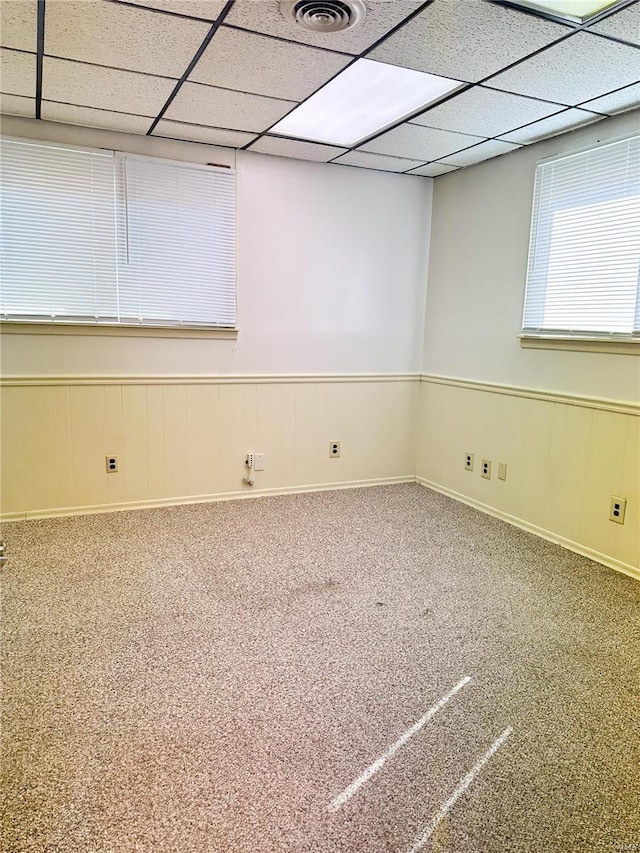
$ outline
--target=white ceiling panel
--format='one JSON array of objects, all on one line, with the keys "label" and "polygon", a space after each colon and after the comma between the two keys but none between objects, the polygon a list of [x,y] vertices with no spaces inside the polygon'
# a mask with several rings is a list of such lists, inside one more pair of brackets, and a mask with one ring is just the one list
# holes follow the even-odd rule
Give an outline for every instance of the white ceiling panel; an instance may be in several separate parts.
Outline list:
[{"label": "white ceiling panel", "polygon": [[182,76],[210,28],[209,24],[151,12],[143,8],[138,9],[110,2],[87,2],[83,0],[48,0],[46,7],[45,32],[45,54],[112,67],[177,78]]},{"label": "white ceiling panel", "polygon": [[171,104],[166,114],[166,118],[189,123],[195,123],[231,129],[260,132],[265,130],[271,126],[294,106],[293,102],[236,92],[193,83],[185,83]]},{"label": "white ceiling panel", "polygon": [[591,113],[578,109],[569,109],[561,113],[501,136],[505,140],[521,144],[530,144],[593,122],[599,120],[599,117]]},{"label": "white ceiling panel", "polygon": [[237,148],[242,147],[255,138],[255,134],[204,126],[171,121],[163,119],[157,125],[153,132],[152,136],[160,136],[212,145]]},{"label": "white ceiling panel", "polygon": [[220,15],[225,5],[225,0],[127,0],[133,4],[166,12],[172,12],[192,17],[205,19],[212,22]]},{"label": "white ceiling panel", "polygon": [[155,116],[161,109],[173,90],[175,84],[173,80],[142,75],[133,72],[99,67],[45,56],[43,68],[43,99],[65,103],[73,103],[98,109],[120,111],[135,115]]},{"label": "white ceiling panel", "polygon": [[616,13],[609,16],[600,22],[593,25],[589,28],[594,31],[619,38],[640,45],[640,4],[636,3],[634,5],[627,7]]},{"label": "white ceiling panel", "polygon": [[13,115],[35,118],[35,98],[31,98],[20,96],[4,94],[0,94],[0,113],[8,115]]},{"label": "white ceiling panel", "polygon": [[351,61],[352,57],[321,50],[226,28],[220,28],[214,37],[196,66],[189,79],[197,82],[264,95],[297,101],[304,99],[337,73]]},{"label": "white ceiling panel", "polygon": [[1,0],[0,5],[0,44],[5,47],[35,52],[37,48],[37,0]]},{"label": "white ceiling panel", "polygon": [[457,171],[457,167],[440,163],[431,163],[412,170],[409,174],[414,174],[429,177],[436,177],[453,171]]},{"label": "white ceiling panel", "polygon": [[364,22],[351,30],[326,34],[308,32],[282,17],[279,11],[277,2],[266,2],[266,0],[239,0],[232,8],[224,22],[251,30],[307,44],[353,54],[361,53],[418,8],[425,0],[366,0],[367,12]]},{"label": "white ceiling panel", "polygon": [[370,169],[387,171],[392,172],[404,172],[419,164],[417,160],[370,153],[362,151],[354,151],[345,154],[336,161],[338,164],[345,165],[356,166]]},{"label": "white ceiling panel", "polygon": [[361,150],[413,159],[424,163],[428,161],[439,159],[454,152],[482,141],[482,137],[472,135],[462,134],[406,123],[363,145]]},{"label": "white ceiling panel", "polygon": [[128,114],[101,110],[80,106],[43,101],[41,107],[42,119],[62,123],[92,127],[143,135],[145,135],[151,123],[151,118]]},{"label": "white ceiling panel", "polygon": [[596,112],[612,115],[621,112],[640,107],[640,82],[580,105],[589,110],[593,109]]},{"label": "white ceiling panel", "polygon": [[519,145],[509,143],[498,140],[489,140],[473,147],[445,158],[447,165],[452,165],[460,167],[468,166],[518,149]]},{"label": "white ceiling panel", "polygon": [[640,71],[640,48],[625,45],[584,32],[578,32],[560,44],[549,48],[539,54],[492,78],[489,82],[489,86],[569,105],[574,105],[599,96],[620,87],[637,82]]},{"label": "white ceiling panel", "polygon": [[474,135],[490,137],[496,136],[527,123],[540,119],[560,110],[563,107],[508,93],[479,87],[474,87],[437,106],[410,121],[413,123],[453,131],[470,133]]},{"label": "white ceiling panel", "polygon": [[344,153],[346,149],[337,147],[267,136],[260,139],[250,147],[250,151],[280,156],[319,162],[327,162],[340,154]]},{"label": "white ceiling panel", "polygon": [[0,89],[3,93],[31,97],[35,97],[36,91],[36,55],[2,48],[0,52]]},{"label": "white ceiling panel", "polygon": [[470,82],[475,82],[517,60],[549,44],[568,32],[565,26],[481,0],[435,0],[423,12],[385,41],[370,54],[369,58]]}]

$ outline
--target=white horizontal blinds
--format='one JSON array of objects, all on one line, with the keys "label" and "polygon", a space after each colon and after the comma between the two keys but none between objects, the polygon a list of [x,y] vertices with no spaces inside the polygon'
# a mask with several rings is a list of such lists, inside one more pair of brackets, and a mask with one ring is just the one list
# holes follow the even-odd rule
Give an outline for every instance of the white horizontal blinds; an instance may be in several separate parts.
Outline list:
[{"label": "white horizontal blinds", "polygon": [[119,252],[120,308],[123,322],[187,326],[234,327],[236,314],[235,289],[235,173],[228,170],[209,168],[192,168],[186,165],[126,156],[122,159],[123,203],[125,208],[120,215],[124,230]]},{"label": "white horizontal blinds", "polygon": [[640,332],[640,297],[638,293],[640,274],[640,136],[540,164],[537,169],[523,326],[524,333],[547,333],[611,335],[627,337]]},{"label": "white horizontal blinds", "polygon": [[117,320],[117,267],[115,229],[115,169],[113,153],[83,150],[42,144],[3,140],[0,149],[1,210],[2,224],[0,241],[1,257],[0,314],[4,319],[93,322]]}]

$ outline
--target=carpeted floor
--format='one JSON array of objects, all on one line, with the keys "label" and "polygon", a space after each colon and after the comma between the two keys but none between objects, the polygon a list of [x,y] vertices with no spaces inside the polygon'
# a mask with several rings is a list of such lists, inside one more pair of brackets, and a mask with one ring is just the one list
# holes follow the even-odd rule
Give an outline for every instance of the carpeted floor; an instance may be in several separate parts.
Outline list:
[{"label": "carpeted floor", "polygon": [[[407,853],[412,850],[488,853],[572,851],[640,851],[640,583],[415,485],[394,486],[9,524],[4,529],[10,561],[3,571],[3,851],[116,853],[271,853]],[[327,806],[467,675],[472,677],[343,804],[331,812]],[[488,758],[488,750],[509,726],[513,731]],[[473,779],[464,779],[484,755]]]}]

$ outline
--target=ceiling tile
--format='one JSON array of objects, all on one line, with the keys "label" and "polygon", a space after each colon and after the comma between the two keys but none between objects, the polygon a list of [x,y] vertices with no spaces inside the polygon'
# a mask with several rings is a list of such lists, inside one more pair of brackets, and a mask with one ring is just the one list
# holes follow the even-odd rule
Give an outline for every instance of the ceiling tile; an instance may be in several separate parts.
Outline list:
[{"label": "ceiling tile", "polygon": [[409,158],[423,162],[440,159],[444,156],[482,141],[481,137],[441,130],[406,123],[363,145],[361,150]]},{"label": "ceiling tile", "polygon": [[46,4],[45,37],[45,54],[112,67],[177,78],[182,76],[210,28],[207,23],[153,13],[146,10],[109,2],[87,2],[83,0],[59,0]]},{"label": "ceiling tile", "polygon": [[0,87],[3,93],[31,97],[35,97],[36,91],[36,54],[28,53],[1,48],[0,53]]},{"label": "ceiling tile", "polygon": [[205,144],[237,148],[241,147],[255,138],[255,134],[203,126],[171,121],[162,119],[157,125],[151,136],[159,136],[196,142]]},{"label": "ceiling tile", "polygon": [[41,107],[42,119],[62,123],[92,127],[144,135],[150,127],[151,119],[147,117],[101,110],[80,106],[43,101]]},{"label": "ceiling tile", "polygon": [[182,15],[214,21],[221,13],[226,4],[224,0],[126,0],[132,4],[167,12],[174,12]]},{"label": "ceiling tile", "polygon": [[385,41],[370,54],[369,58],[470,82],[474,82],[547,45],[568,32],[565,26],[481,0],[465,0],[461,3],[450,0],[435,0],[423,12]]},{"label": "ceiling tile", "polygon": [[592,109],[596,112],[603,113],[611,115],[638,107],[640,107],[640,82],[603,96],[580,105],[586,109]]},{"label": "ceiling tile", "polygon": [[420,162],[415,160],[384,155],[367,153],[363,151],[352,151],[339,158],[335,162],[342,165],[356,166],[371,169],[395,172],[404,172],[414,166],[418,165]]},{"label": "ceiling tile", "polygon": [[452,165],[462,167],[467,166],[516,150],[520,146],[497,140],[488,140],[464,151],[446,157],[447,165]]},{"label": "ceiling tile", "polygon": [[562,109],[563,107],[508,93],[479,87],[474,87],[429,110],[423,114],[410,120],[414,123],[441,129],[469,133],[480,136],[493,137],[530,122],[547,116]]},{"label": "ceiling tile", "polygon": [[260,139],[248,149],[251,151],[285,157],[322,162],[327,162],[340,154],[344,153],[346,149],[337,147],[275,137],[265,136]]},{"label": "ceiling tile", "polygon": [[185,83],[171,104],[165,117],[189,123],[197,123],[224,128],[260,132],[267,129],[271,126],[294,106],[293,102],[236,92],[193,83]]},{"label": "ceiling tile", "polygon": [[539,54],[492,78],[488,84],[492,87],[541,98],[569,105],[574,105],[637,81],[640,68],[640,49],[601,38],[585,32],[578,32],[558,45],[550,47]]},{"label": "ceiling tile", "polygon": [[37,48],[37,0],[1,0],[0,5],[0,44],[5,47],[35,52]]},{"label": "ceiling tile", "polygon": [[506,134],[502,135],[502,139],[522,144],[533,143],[593,122],[600,119],[597,115],[577,109],[570,109],[561,113]]},{"label": "ceiling tile", "polygon": [[5,94],[0,94],[0,114],[23,116],[35,118],[35,98],[31,98],[20,96]]},{"label": "ceiling tile", "polygon": [[443,164],[445,163],[431,163],[412,170],[408,173],[429,177],[436,177],[453,171],[457,171],[459,167]]},{"label": "ceiling tile", "polygon": [[619,38],[640,45],[640,4],[635,4],[609,16],[600,22],[589,27],[590,30]]},{"label": "ceiling tile", "polygon": [[99,109],[120,111],[135,115],[155,116],[165,104],[175,85],[173,80],[142,75],[133,72],[88,65],[45,56],[43,70],[43,97],[47,100],[93,107]]},{"label": "ceiling tile", "polygon": [[259,0],[241,0],[234,5],[224,22],[247,29],[307,44],[353,54],[361,53],[418,8],[425,0],[366,0],[367,12],[365,20],[358,26],[350,30],[325,34],[311,33],[284,19],[279,11],[277,2],[266,2]]},{"label": "ceiling tile", "polygon": [[220,27],[189,78],[194,81],[231,89],[293,100],[303,100],[348,64],[352,58],[306,46],[288,43],[260,35],[256,35]]}]

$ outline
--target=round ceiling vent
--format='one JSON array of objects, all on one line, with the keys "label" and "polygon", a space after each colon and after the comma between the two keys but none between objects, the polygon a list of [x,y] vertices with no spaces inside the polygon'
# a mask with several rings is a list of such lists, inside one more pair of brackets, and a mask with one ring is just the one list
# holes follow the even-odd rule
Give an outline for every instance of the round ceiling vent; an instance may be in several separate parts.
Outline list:
[{"label": "round ceiling vent", "polygon": [[328,33],[342,31],[353,28],[364,20],[366,13],[366,9],[363,0],[280,0],[280,10],[284,18],[293,22],[304,30],[317,33]]}]

